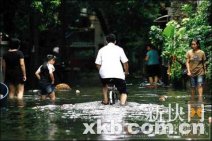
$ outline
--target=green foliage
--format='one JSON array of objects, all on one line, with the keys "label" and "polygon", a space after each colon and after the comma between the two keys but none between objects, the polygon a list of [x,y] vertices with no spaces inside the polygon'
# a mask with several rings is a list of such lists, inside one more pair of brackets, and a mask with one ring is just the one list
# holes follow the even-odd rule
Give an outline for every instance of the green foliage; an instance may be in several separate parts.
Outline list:
[{"label": "green foliage", "polygon": [[61,3],[61,0],[34,0],[33,2],[32,0],[31,6],[35,11],[36,12],[37,12],[40,18],[39,17],[39,21],[40,19],[38,27],[40,31],[43,31],[48,29],[48,28],[53,26],[56,25],[60,24],[60,21],[58,17],[59,13],[58,15],[58,9]]},{"label": "green foliage", "polygon": [[162,46],[161,46],[163,42],[162,29],[161,29],[157,26],[151,26],[150,33],[149,31],[151,43],[157,48],[160,49],[158,48],[162,48]]},{"label": "green foliage", "polygon": [[33,1],[32,3],[32,7],[36,9],[38,11],[42,13],[43,13],[43,6],[41,1]]},{"label": "green foliage", "polygon": [[186,4],[182,6],[182,10],[185,14],[189,15],[193,15],[191,14],[195,11],[193,11],[193,7],[191,5],[187,4]]},{"label": "green foliage", "polygon": [[[207,20],[209,7],[211,3],[208,1],[201,1],[200,6],[199,4],[195,12],[193,12],[192,8],[190,5],[186,4],[182,6],[182,9],[187,16],[188,14],[188,17],[183,19],[180,21],[175,21],[173,20],[168,22],[166,27],[163,31],[161,35],[162,37],[163,35],[163,49],[162,56],[166,57],[171,59],[174,56],[178,58],[181,62],[185,63],[185,55],[186,53],[190,48],[189,44],[192,38],[197,38],[200,40],[201,44],[201,48],[206,54],[208,59],[206,63],[208,67],[207,68],[207,73],[206,75],[208,79],[212,79],[212,76],[211,71],[212,73],[211,53],[212,39],[207,37],[211,37],[212,31],[212,27],[208,24]],[[178,61],[174,60],[172,60],[171,71],[171,78],[174,79],[179,79],[181,76],[181,66]],[[150,33],[150,39],[151,39],[153,43],[158,43],[154,40],[156,40],[158,35],[156,34],[152,34],[151,32],[155,31],[154,26],[152,26]],[[156,30],[160,30],[162,29],[158,29]]]}]

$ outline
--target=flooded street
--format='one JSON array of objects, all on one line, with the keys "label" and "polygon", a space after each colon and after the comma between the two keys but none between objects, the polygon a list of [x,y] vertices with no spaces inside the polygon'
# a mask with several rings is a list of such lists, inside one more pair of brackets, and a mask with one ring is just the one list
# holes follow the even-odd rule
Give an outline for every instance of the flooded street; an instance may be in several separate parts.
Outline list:
[{"label": "flooded street", "polygon": [[[126,106],[121,106],[117,103],[114,105],[101,105],[101,86],[97,80],[94,85],[92,83],[80,85],[73,87],[71,91],[56,92],[57,98],[55,104],[50,103],[50,101],[40,101],[37,92],[27,91],[24,96],[23,106],[19,103],[17,101],[9,102],[7,108],[1,108],[1,140],[129,140],[133,139],[144,140],[159,139],[163,140],[167,139],[171,140],[175,139],[196,140],[210,140],[211,133],[209,129],[211,125],[209,122],[209,117],[211,117],[211,96],[209,92],[205,92],[202,101],[197,97],[192,98],[187,90],[176,90],[170,87],[166,88],[161,87],[152,89],[140,87],[138,80],[128,81],[128,92],[129,90],[128,102]],[[80,90],[80,93],[76,94],[76,90]],[[198,110],[200,107],[202,111]]]},{"label": "flooded street", "polygon": [[[16,0],[3,0],[1,4],[0,23],[0,141],[13,140],[40,140],[44,141],[53,140],[63,141],[68,140],[74,141],[81,140],[109,140],[113,141],[122,140],[141,140],[145,141],[158,140],[164,141],[169,140],[203,140],[211,141],[212,113],[212,11],[212,0]],[[116,95],[118,89],[123,95]]]}]

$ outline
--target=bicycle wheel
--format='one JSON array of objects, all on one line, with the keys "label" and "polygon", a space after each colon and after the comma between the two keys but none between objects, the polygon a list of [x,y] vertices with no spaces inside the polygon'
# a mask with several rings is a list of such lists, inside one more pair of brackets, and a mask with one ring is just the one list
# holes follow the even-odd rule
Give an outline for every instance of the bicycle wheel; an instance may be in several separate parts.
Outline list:
[{"label": "bicycle wheel", "polygon": [[109,104],[112,105],[114,103],[113,98],[113,91],[109,91],[109,98],[108,96],[109,100]]}]

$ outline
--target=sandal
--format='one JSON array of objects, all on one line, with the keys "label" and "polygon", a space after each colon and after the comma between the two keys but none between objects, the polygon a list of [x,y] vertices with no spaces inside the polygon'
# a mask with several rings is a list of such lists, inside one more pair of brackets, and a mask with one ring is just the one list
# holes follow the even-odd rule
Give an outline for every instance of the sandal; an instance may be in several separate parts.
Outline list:
[{"label": "sandal", "polygon": [[108,103],[110,102],[104,103],[106,102],[102,101],[101,104],[106,105],[110,104]]}]

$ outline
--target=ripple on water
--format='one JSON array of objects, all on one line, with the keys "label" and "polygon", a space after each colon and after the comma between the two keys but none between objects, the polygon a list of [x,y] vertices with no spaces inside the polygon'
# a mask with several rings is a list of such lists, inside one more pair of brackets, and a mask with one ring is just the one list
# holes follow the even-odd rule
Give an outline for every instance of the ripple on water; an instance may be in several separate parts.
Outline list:
[{"label": "ripple on water", "polygon": [[133,96],[146,97],[158,97],[158,94],[150,93],[144,93],[146,94],[140,93],[136,93],[138,94],[134,94]]},{"label": "ripple on water", "polygon": [[212,111],[212,105],[204,105],[204,110],[209,112]]},{"label": "ripple on water", "polygon": [[129,117],[140,118],[141,116],[145,116],[148,112],[156,113],[158,109],[159,112],[167,112],[168,108],[163,105],[151,104],[141,104],[134,102],[130,102],[125,106],[121,106],[117,103],[113,105],[102,105],[100,101],[95,101],[93,102],[80,103],[72,104],[56,105],[52,105],[38,106],[33,108],[33,109],[42,110],[40,111],[48,110],[52,111],[57,109],[62,111],[62,118],[80,118],[87,119],[94,118],[92,119],[103,118],[113,118],[117,119],[125,117]]}]

